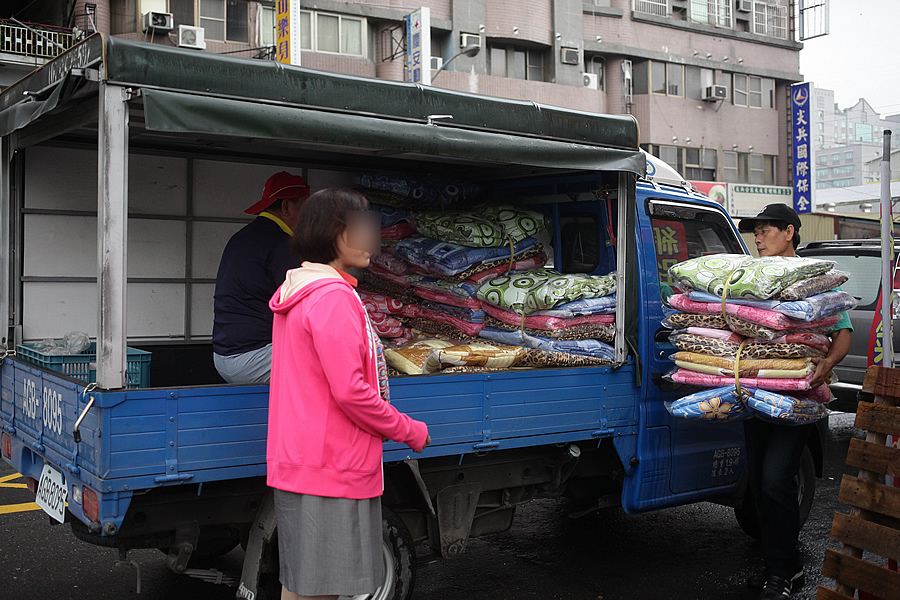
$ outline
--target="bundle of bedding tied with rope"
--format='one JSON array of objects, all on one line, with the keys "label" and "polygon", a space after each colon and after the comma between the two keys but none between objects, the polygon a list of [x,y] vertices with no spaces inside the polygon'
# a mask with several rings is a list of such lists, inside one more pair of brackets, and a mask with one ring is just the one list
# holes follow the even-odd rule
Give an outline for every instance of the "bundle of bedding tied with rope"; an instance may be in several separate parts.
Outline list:
[{"label": "bundle of bedding tied with rope", "polygon": [[673,330],[669,337],[676,350],[670,357],[676,365],[664,377],[673,383],[709,388],[667,404],[669,412],[682,418],[718,421],[739,420],[754,416],[783,423],[801,424],[814,421],[825,415],[832,396],[827,383],[834,375],[826,373],[826,383],[815,385],[817,360],[827,354],[831,344],[830,334],[838,327],[844,312],[855,308],[858,301],[838,287],[848,280],[848,275],[834,269],[834,262],[796,257],[770,257],[754,258],[744,255],[722,254],[691,259],[672,266],[668,273],[681,291],[669,297],[666,304],[677,311],[666,318],[664,324]]}]

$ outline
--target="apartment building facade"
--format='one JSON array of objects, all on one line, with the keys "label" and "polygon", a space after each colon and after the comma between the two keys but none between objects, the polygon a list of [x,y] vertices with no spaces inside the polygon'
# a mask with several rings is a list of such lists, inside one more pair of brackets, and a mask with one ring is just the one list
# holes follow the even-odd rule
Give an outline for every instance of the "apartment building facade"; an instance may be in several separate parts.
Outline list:
[{"label": "apartment building facade", "polygon": [[[503,0],[301,0],[301,62],[307,68],[403,81],[405,75],[403,18],[413,6],[430,8],[433,66],[450,59],[466,44],[478,43],[482,49],[475,57],[459,56],[434,80],[433,85],[462,91],[514,98],[593,112],[633,114],[640,122],[642,146],[678,169],[687,179],[741,183],[790,185],[789,85],[799,81],[799,43],[794,40],[794,0]],[[205,51],[226,52],[251,58],[272,59],[275,40],[275,1],[233,0],[76,0],[67,21],[46,23],[71,28],[74,19],[82,15],[80,31],[93,30],[165,45],[184,45],[177,32],[180,25],[202,29]],[[165,28],[147,27],[147,15],[154,12],[173,15]],[[63,0],[48,0],[44,5],[59,4],[60,12],[72,4]],[[18,0],[26,17],[30,8],[25,0]]]}]

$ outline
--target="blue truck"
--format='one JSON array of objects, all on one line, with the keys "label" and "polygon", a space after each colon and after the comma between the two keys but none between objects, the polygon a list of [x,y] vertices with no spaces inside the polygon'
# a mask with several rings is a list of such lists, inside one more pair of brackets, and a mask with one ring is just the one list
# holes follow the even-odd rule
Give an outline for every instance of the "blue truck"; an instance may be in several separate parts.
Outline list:
[{"label": "blue truck", "polygon": [[[237,209],[255,198],[273,168],[300,169],[316,188],[349,183],[357,172],[408,173],[478,183],[485,196],[543,211],[551,224],[554,267],[567,272],[617,273],[615,365],[393,377],[392,400],[400,410],[428,423],[434,443],[418,456],[395,443],[384,444],[384,556],[387,580],[373,597],[405,600],[412,595],[417,565],[434,557],[452,558],[465,550],[468,538],[509,529],[518,505],[538,497],[568,498],[581,515],[613,505],[634,513],[702,501],[733,505],[741,526],[752,535],[757,527],[753,500],[745,493],[743,427],[730,423],[713,426],[671,418],[663,403],[691,391],[664,380],[672,347],[663,324],[669,265],[705,253],[747,251],[723,207],[697,194],[670,168],[641,151],[633,117],[599,115],[402,83],[354,77],[117,39],[97,34],[0,93],[0,227],[9,243],[0,251],[0,311],[8,317],[0,359],[0,429],[3,459],[25,477],[43,510],[83,541],[116,549],[160,548],[174,573],[211,575],[194,560],[244,548],[243,572],[216,579],[234,584],[238,598],[279,598],[277,532],[265,471],[268,386],[223,384],[212,369],[210,335],[214,269],[228,235],[244,224]],[[69,358],[30,351],[34,343],[75,329],[89,333],[95,344],[76,366]],[[812,435],[798,477],[805,520],[822,467],[824,434]]]}]

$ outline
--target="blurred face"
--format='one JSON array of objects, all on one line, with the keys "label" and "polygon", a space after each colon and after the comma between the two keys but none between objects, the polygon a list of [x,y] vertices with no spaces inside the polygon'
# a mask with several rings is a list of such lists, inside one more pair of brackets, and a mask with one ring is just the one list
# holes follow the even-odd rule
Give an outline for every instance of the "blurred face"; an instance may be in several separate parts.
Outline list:
[{"label": "blurred face", "polygon": [[366,211],[358,211],[349,214],[347,225],[338,240],[338,260],[344,267],[349,268],[355,267],[360,268],[368,267],[371,256],[380,252],[381,239],[380,234],[380,217],[377,213]]},{"label": "blurred face", "polygon": [[772,225],[767,223],[759,223],[754,230],[754,237],[756,246],[760,256],[783,256],[790,257],[795,256],[792,240],[794,235],[794,225],[789,225],[783,231]]}]

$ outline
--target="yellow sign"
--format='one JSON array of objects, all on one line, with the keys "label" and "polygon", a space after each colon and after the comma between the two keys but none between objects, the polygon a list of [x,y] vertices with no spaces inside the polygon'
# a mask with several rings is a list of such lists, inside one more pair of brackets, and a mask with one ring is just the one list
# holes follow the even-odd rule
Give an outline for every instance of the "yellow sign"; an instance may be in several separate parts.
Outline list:
[{"label": "yellow sign", "polygon": [[276,61],[286,64],[300,65],[300,5],[299,0],[277,0],[276,5]]}]

